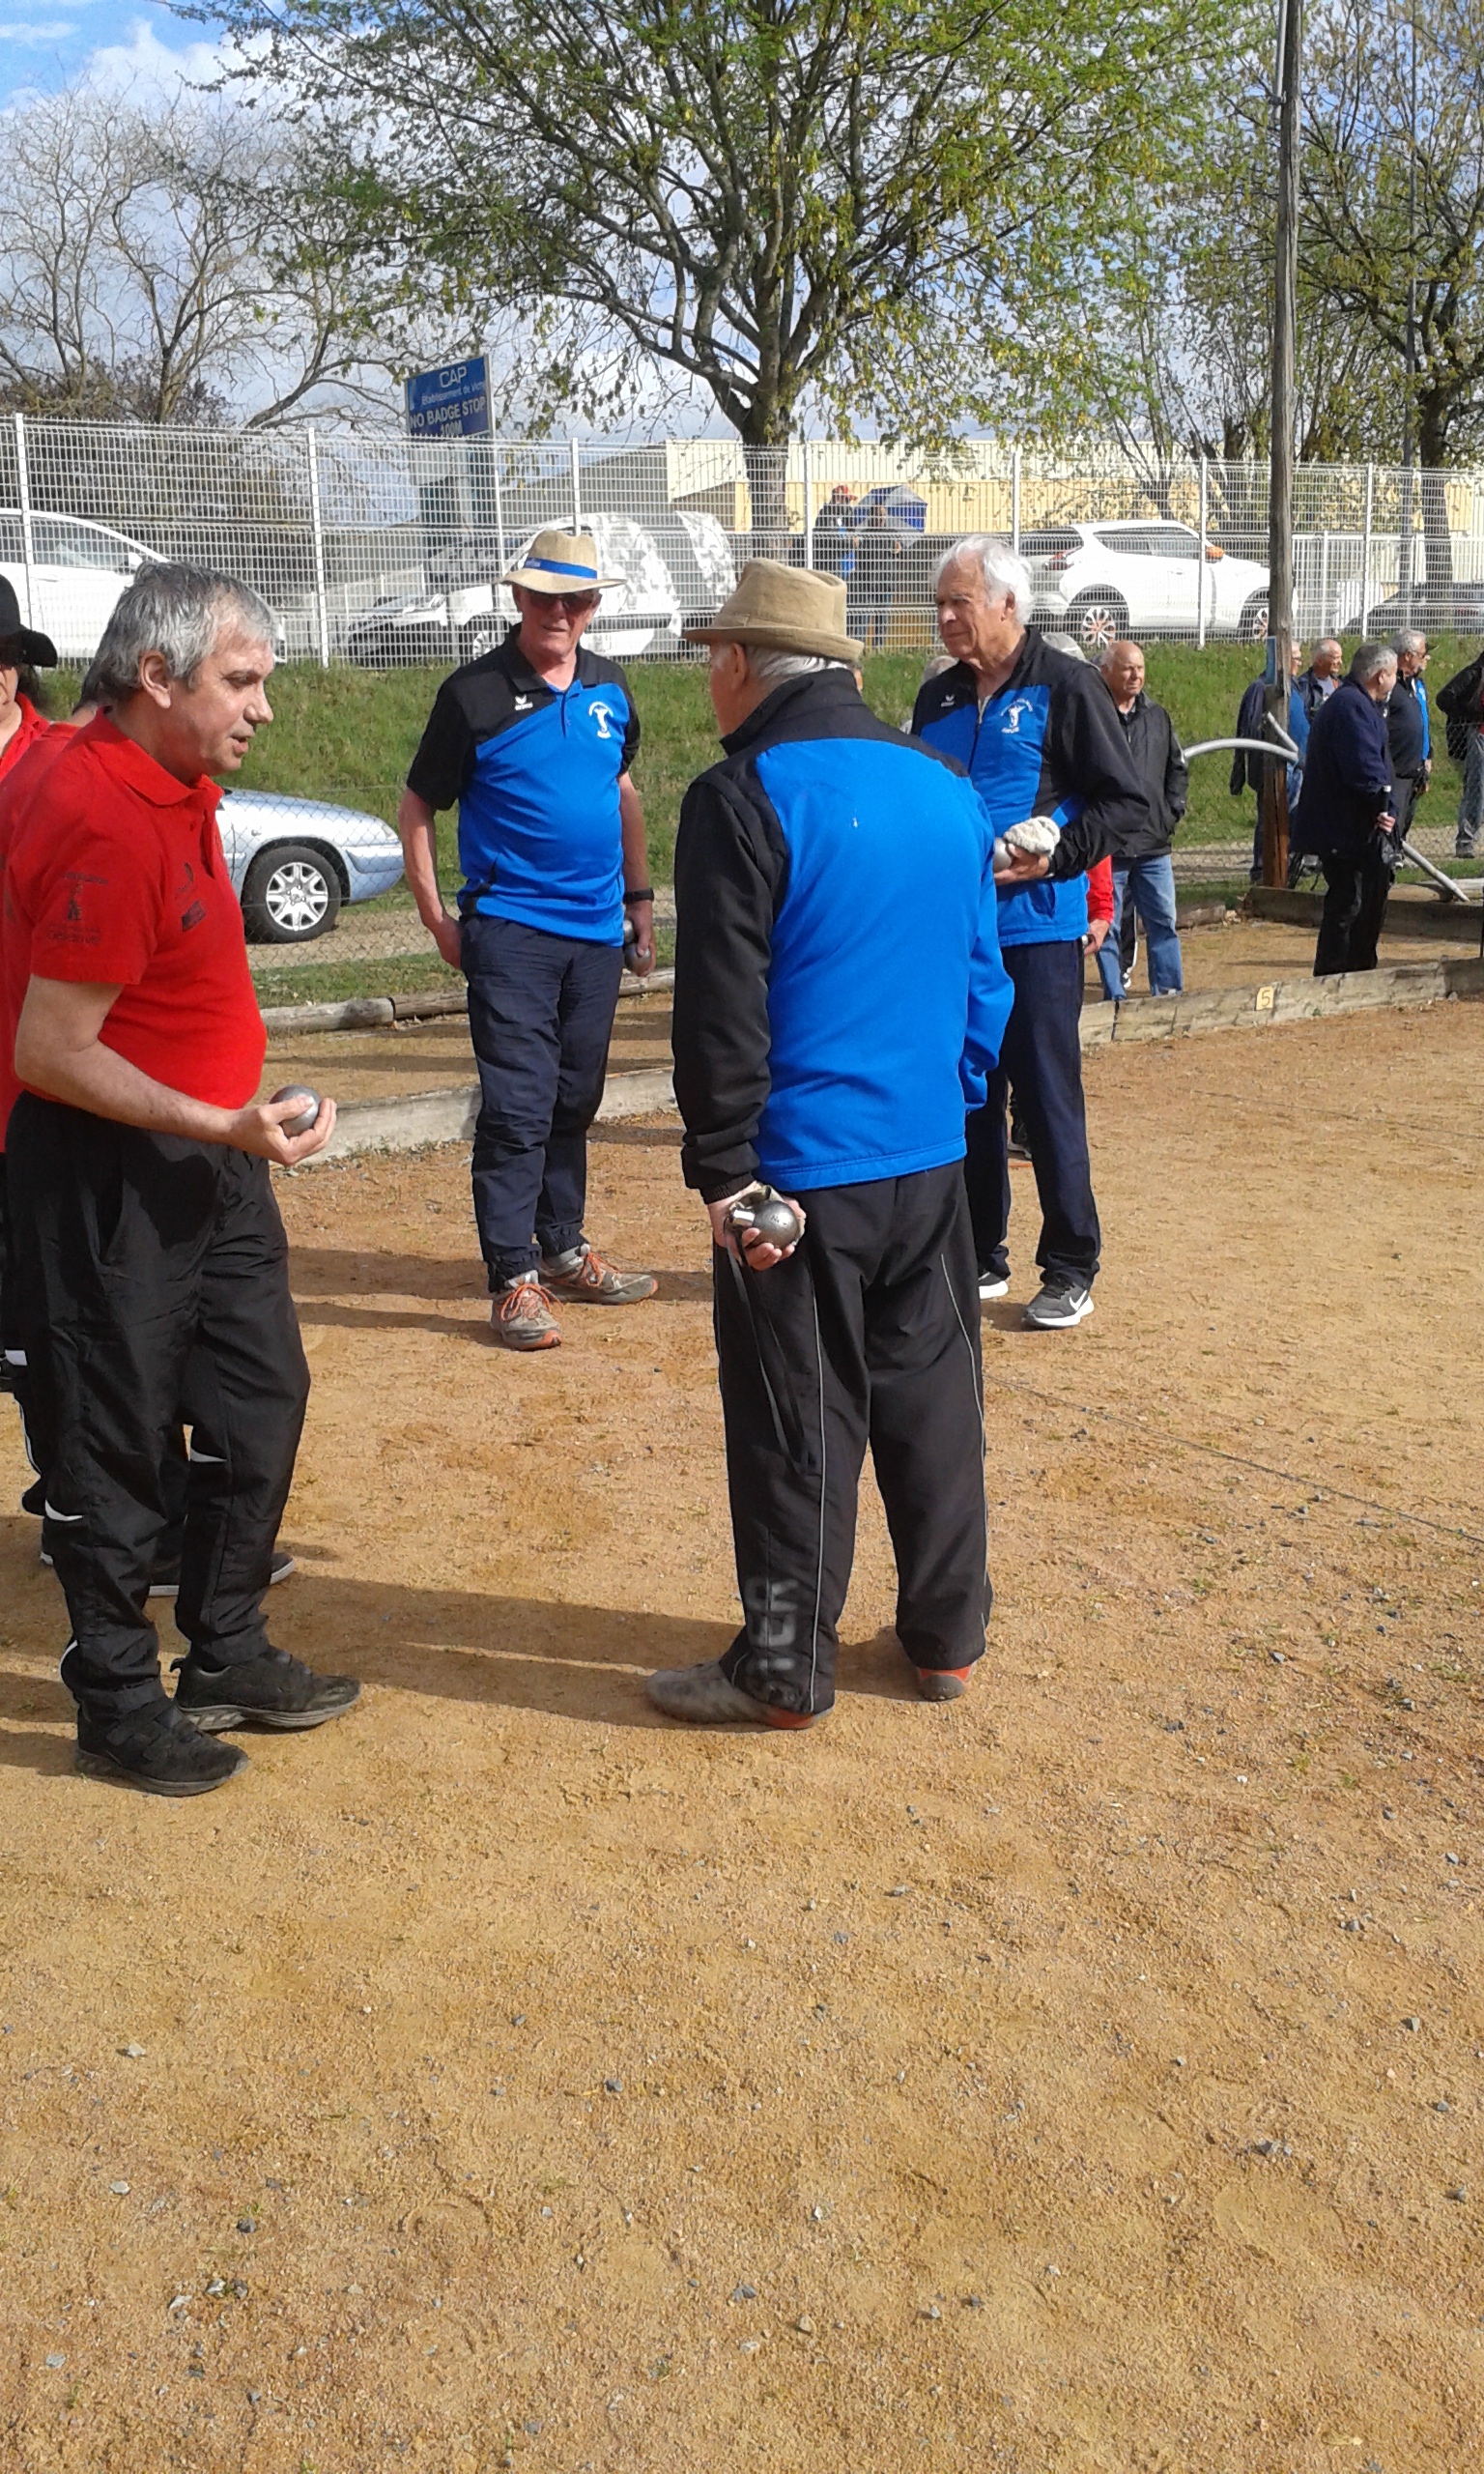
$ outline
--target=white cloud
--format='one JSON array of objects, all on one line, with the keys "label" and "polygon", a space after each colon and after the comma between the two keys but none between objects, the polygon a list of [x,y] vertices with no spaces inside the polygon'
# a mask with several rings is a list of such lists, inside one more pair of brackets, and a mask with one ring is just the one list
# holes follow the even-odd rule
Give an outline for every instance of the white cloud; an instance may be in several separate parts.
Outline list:
[{"label": "white cloud", "polygon": [[12,25],[5,30],[4,41],[7,47],[27,49],[40,48],[61,42],[75,31],[74,22],[67,20],[49,20],[31,24]]},{"label": "white cloud", "polygon": [[129,26],[128,42],[99,47],[89,57],[77,82],[103,93],[130,93],[137,97],[154,93],[173,95],[184,88],[208,86],[243,60],[241,50],[229,38],[192,42],[176,48],[161,42],[152,22],[139,17]]}]

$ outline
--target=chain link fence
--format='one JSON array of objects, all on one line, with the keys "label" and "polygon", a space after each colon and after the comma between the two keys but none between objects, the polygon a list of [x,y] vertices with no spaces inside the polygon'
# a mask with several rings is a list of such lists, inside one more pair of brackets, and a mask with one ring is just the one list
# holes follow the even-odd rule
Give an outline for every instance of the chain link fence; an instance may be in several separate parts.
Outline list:
[{"label": "chain link fence", "polygon": [[[435,969],[385,836],[435,674],[496,644],[515,611],[499,580],[535,531],[552,525],[591,530],[605,571],[619,577],[588,639],[599,651],[642,666],[684,659],[683,629],[715,611],[748,556],[770,555],[843,577],[851,628],[873,652],[902,655],[900,697],[935,641],[929,580],[941,550],[969,531],[1004,536],[1030,565],[1038,622],[1073,638],[1093,656],[1116,635],[1216,648],[1258,643],[1267,628],[1268,474],[1263,466],[1151,459],[1099,446],[1063,457],[963,440],[937,453],[823,442],[754,450],[734,441],[431,442],[313,428],[220,433],[13,419],[0,423],[0,561],[30,622],[52,636],[65,664],[84,665],[130,575],[149,559],[187,559],[226,568],[252,583],[275,612],[280,662],[385,680],[385,697],[332,731],[333,692],[297,736],[294,778],[228,799],[223,812],[266,992],[351,993]],[[1387,633],[1412,622],[1449,635],[1484,634],[1484,474],[1363,466],[1301,467],[1296,481],[1296,623],[1300,635]],[[1202,858],[1182,851],[1183,872],[1240,874],[1237,841]],[[1433,824],[1422,845],[1448,847],[1446,827]]]}]

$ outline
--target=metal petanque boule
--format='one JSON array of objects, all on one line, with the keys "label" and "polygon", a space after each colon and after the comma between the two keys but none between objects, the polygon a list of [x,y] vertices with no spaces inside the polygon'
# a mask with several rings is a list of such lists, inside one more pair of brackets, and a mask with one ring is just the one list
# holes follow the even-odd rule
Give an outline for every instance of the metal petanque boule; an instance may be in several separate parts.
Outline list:
[{"label": "metal petanque boule", "polygon": [[320,1096],[309,1086],[289,1084],[272,1093],[271,1105],[297,1100],[303,1104],[300,1114],[281,1121],[281,1129],[287,1136],[296,1137],[310,1132],[316,1123],[321,1106]]}]

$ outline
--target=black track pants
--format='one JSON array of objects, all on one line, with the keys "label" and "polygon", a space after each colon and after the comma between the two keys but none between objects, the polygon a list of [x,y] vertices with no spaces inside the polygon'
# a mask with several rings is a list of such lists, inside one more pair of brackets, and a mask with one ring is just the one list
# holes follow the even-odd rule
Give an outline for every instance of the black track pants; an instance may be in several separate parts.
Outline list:
[{"label": "black track pants", "polygon": [[982,1655],[988,1604],[982,1380],[976,1268],[961,1163],[915,1175],[801,1194],[810,1222],[798,1253],[759,1275],[747,1272],[721,1249],[714,1251],[714,1314],[727,1445],[728,1484],[744,1628],[721,1663],[730,1680],[758,1700],[802,1712],[826,1711],[833,1703],[838,1633],[853,1561],[859,1474],[869,1442],[898,1566],[897,1631],[909,1659],[923,1668],[964,1668]]},{"label": "black track pants", "polygon": [[184,1422],[193,1429],[176,1626],[214,1665],[257,1656],[265,1643],[262,1605],[307,1401],[308,1375],[287,1277],[287,1245],[267,1165],[233,1150],[142,1133],[23,1093],[11,1119],[8,1140],[13,1310],[29,1364],[36,1455],[47,1481],[47,1533],[77,1644],[77,1686],[91,1708],[121,1712],[161,1696],[157,1638],[144,1604],[170,1510],[161,1473]]}]

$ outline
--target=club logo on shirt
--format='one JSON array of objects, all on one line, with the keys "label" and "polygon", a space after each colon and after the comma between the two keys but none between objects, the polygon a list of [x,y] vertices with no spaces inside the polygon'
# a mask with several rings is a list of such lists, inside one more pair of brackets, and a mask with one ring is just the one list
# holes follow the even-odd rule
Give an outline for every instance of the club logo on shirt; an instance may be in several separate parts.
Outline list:
[{"label": "club logo on shirt", "polygon": [[1016,698],[1006,709],[1002,725],[1002,735],[1019,734],[1021,716],[1032,711],[1031,702],[1022,698]]},{"label": "club logo on shirt", "polygon": [[605,703],[595,702],[589,705],[589,710],[596,724],[598,736],[604,740],[610,740],[614,734],[609,726],[616,717],[612,707]]},{"label": "club logo on shirt", "polygon": [[513,698],[513,710],[517,713],[528,712],[533,709],[533,700],[529,695],[518,694]]},{"label": "club logo on shirt", "polygon": [[207,915],[205,905],[197,899],[181,917],[181,926],[183,931],[188,931],[203,922]]}]

